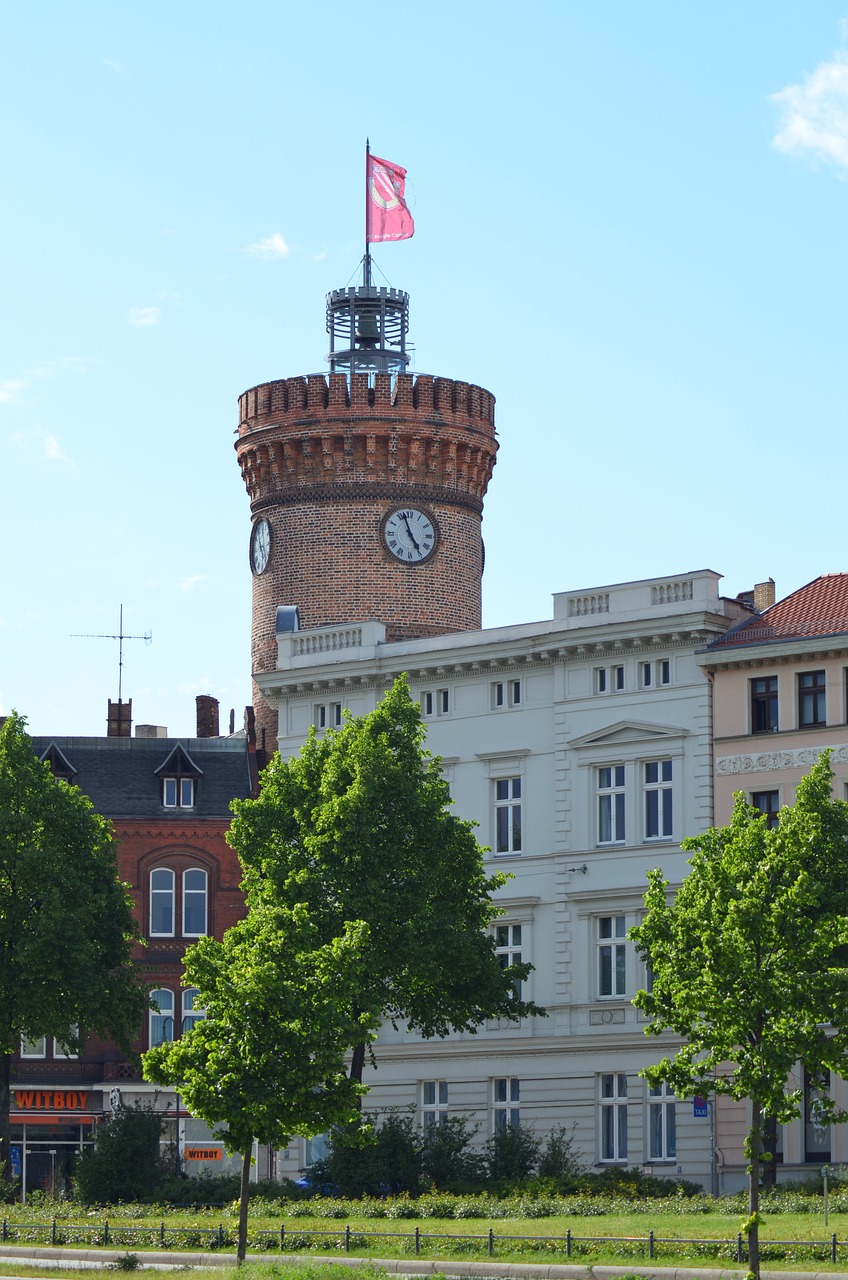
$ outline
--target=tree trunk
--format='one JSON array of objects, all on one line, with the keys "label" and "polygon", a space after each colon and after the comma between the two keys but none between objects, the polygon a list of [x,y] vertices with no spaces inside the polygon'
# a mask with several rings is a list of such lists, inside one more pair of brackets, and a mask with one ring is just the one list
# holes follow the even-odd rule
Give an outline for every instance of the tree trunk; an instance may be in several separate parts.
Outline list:
[{"label": "tree trunk", "polygon": [[243,1156],[243,1164],[241,1178],[237,1254],[237,1265],[240,1266],[244,1263],[246,1255],[248,1219],[248,1206],[252,1149],[252,1143]]},{"label": "tree trunk", "polygon": [[763,1188],[774,1188],[777,1184],[777,1122],[774,1116],[764,1116],[762,1126],[762,1155],[761,1180]]},{"label": "tree trunk", "polygon": [[5,1200],[12,1184],[10,1111],[11,1107],[11,1091],[10,1084],[12,1056],[7,1053],[0,1055],[0,1197]]},{"label": "tree trunk", "polygon": [[748,1235],[749,1273],[760,1280],[759,1227],[759,1182],[761,1162],[762,1129],[763,1117],[761,1107],[758,1098],[752,1098],[752,1123],[749,1135],[750,1154],[749,1169],[749,1208]]},{"label": "tree trunk", "polygon": [[354,1080],[361,1084],[363,1075],[366,1051],[366,1043],[354,1045],[349,1072],[350,1079]]}]

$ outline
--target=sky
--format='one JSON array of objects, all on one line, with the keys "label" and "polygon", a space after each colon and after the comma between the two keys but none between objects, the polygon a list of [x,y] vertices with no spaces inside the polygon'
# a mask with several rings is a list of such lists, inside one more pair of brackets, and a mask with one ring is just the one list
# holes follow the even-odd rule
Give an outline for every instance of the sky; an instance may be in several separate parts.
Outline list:
[{"label": "sky", "polygon": [[250,695],[250,509],[233,450],[238,394],[262,381],[326,370],[325,293],[355,281],[363,249],[364,147],[406,168],[415,238],[373,248],[376,279],[409,292],[414,370],[478,383],[496,395],[500,454],[485,506],[484,626],[551,618],[551,593],[708,568],[721,572],[727,596],[773,576],[779,599],[823,572],[848,569],[844,527],[848,231],[848,0],[717,0],[707,7],[673,0],[428,0],[400,7],[278,2],[37,0],[6,12],[0,54],[0,714],[18,709],[34,734],[104,734],[108,699],[119,696],[118,641],[123,608],[122,697],[132,697],[134,720],[193,735],[195,694],[213,694],[240,728]]}]

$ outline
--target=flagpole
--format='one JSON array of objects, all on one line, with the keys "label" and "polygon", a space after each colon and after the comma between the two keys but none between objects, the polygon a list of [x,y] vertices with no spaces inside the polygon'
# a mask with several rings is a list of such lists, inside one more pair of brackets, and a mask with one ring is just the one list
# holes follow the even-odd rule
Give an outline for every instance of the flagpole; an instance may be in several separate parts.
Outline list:
[{"label": "flagpole", "polygon": [[370,139],[366,138],[366,172],[365,195],[366,204],[365,209],[365,253],[363,261],[363,285],[368,288],[371,284],[371,269],[369,233],[369,213],[370,213],[368,184],[369,174],[370,144]]}]

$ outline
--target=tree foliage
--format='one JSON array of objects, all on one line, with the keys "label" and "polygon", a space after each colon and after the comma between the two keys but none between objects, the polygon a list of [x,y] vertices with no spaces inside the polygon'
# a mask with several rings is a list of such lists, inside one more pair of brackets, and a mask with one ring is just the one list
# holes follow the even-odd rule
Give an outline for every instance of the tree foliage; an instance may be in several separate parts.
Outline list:
[{"label": "tree foliage", "polygon": [[94,1147],[87,1147],[78,1160],[73,1178],[75,1198],[85,1204],[101,1204],[151,1200],[159,1192],[172,1172],[173,1162],[168,1153],[162,1151],[160,1141],[163,1130],[163,1115],[151,1108],[136,1103],[130,1106],[120,1104],[109,1117],[97,1124]]},{"label": "tree foliage", "polygon": [[[713,1092],[751,1101],[751,1123],[747,1145],[749,1158],[751,1271],[759,1270],[757,1219],[762,1122],[767,1115],[782,1123],[799,1115],[802,1097],[786,1083],[799,1061],[815,1076],[829,1070],[844,1076],[848,1067],[848,995],[846,891],[848,887],[848,803],[833,799],[829,753],[825,753],[798,786],[795,806],[781,809],[778,827],[769,831],[766,819],[738,793],[730,824],[684,841],[692,868],[672,901],[660,871],[650,872],[644,921],[630,935],[654,975],[651,991],[640,991],[633,1002],[652,1019],[645,1031],[652,1036],[669,1030],[686,1041],[674,1054],[644,1072],[651,1085],[666,1081],[681,1098]],[[823,1101],[822,1119],[841,1119],[829,1102]]]},{"label": "tree foliage", "polygon": [[76,788],[53,778],[49,766],[36,758],[22,718],[13,712],[0,729],[0,1161],[9,1169],[10,1060],[24,1038],[54,1037],[68,1049],[79,1050],[86,1029],[117,1041],[129,1053],[148,1005],[146,991],[139,985],[130,954],[137,932],[130,899],[118,876],[117,854],[109,823],[94,812],[90,800]]},{"label": "tree foliage", "polygon": [[[360,982],[349,991],[354,1012],[405,1022],[426,1037],[476,1029],[486,1018],[516,1019],[543,1011],[520,997],[518,982],[527,975],[530,965],[501,966],[488,928],[498,913],[490,895],[506,881],[502,875],[487,876],[472,824],[451,813],[451,798],[438,761],[425,751],[420,709],[411,699],[405,677],[400,677],[372,714],[347,721],[340,730],[310,735],[299,754],[287,760],[275,757],[264,773],[259,797],[233,803],[235,817],[228,838],[242,860],[249,903],[304,904],[323,942],[339,936],[355,920],[368,924]],[[365,1047],[359,1046],[350,1069],[361,1080]]]},{"label": "tree foliage", "polygon": [[287,907],[253,903],[246,918],[228,931],[220,941],[206,936],[185,953],[185,982],[198,990],[196,1003],[207,1015],[179,1039],[159,1045],[143,1055],[146,1078],[178,1088],[190,1112],[213,1126],[229,1151],[243,1156],[238,1257],[243,1261],[246,1244],[248,1180],[253,1141],[284,1148],[293,1134],[311,1135],[355,1118],[361,1087],[345,1072],[345,1054],[353,1044],[369,1040],[374,1028],[367,1015],[353,1015],[348,997],[350,987],[360,981],[367,927],[350,923],[336,936],[323,943],[303,904]]}]

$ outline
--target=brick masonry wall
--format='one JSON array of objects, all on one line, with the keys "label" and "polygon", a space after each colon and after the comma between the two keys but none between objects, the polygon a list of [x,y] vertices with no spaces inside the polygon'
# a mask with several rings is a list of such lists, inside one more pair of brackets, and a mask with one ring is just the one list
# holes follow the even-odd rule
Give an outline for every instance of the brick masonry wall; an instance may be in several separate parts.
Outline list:
[{"label": "brick masonry wall", "polygon": [[[252,671],[274,670],[276,663],[275,617],[278,604],[297,605],[304,629],[373,619],[386,623],[389,640],[477,629],[481,626],[482,503],[495,463],[494,397],[482,388],[442,378],[377,375],[371,388],[365,375],[335,375],[281,380],[251,389],[240,398],[240,423],[236,448],[254,519],[264,515],[273,530],[268,569],[253,578]],[[390,511],[401,505],[415,506],[432,518],[440,537],[435,551],[423,564],[405,565],[394,559],[381,540],[381,523]],[[272,750],[276,739],[275,717],[254,687],[258,734]]]}]

